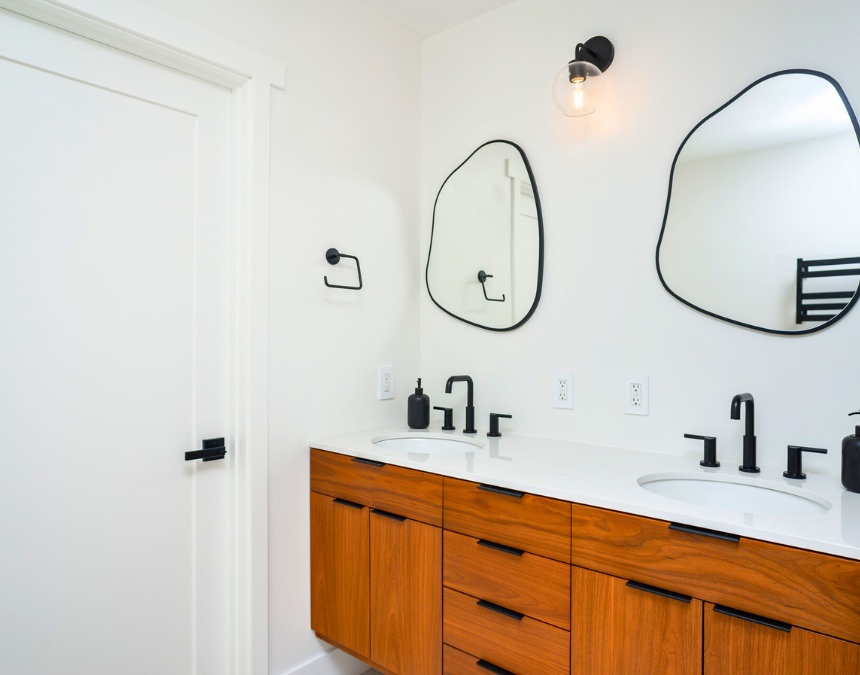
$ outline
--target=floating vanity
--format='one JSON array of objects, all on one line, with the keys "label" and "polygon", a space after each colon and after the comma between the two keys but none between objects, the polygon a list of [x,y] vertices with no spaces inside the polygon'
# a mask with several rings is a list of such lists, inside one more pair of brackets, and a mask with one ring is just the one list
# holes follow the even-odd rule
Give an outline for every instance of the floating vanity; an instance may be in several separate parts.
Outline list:
[{"label": "floating vanity", "polygon": [[391,430],[343,435],[311,444],[311,623],[318,636],[384,672],[401,674],[536,673],[728,673],[855,674],[860,672],[860,495],[843,491],[836,477],[808,474],[806,481],[784,479],[781,468],[765,467],[754,477],[740,474],[727,452],[721,468],[703,468],[692,458],[509,435],[499,438]]}]

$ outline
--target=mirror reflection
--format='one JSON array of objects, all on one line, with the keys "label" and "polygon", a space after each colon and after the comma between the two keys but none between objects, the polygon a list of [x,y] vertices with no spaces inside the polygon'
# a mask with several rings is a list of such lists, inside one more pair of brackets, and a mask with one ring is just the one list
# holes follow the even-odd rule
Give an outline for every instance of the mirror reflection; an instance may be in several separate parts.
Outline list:
[{"label": "mirror reflection", "polygon": [[539,197],[530,167],[523,151],[512,142],[497,140],[482,145],[451,173],[440,188],[434,208],[433,226],[426,270],[426,283],[431,299],[445,312],[463,321],[489,330],[506,331],[522,325],[534,312],[540,297],[543,260],[543,232]]},{"label": "mirror reflection", "polygon": [[711,316],[751,328],[776,333],[809,333],[834,323],[855,304],[860,277],[860,147],[857,120],[839,84],[828,76],[818,72],[793,70],[775,73],[755,82],[696,126],[682,143],[673,164],[669,193],[657,255],[658,274],[667,290],[684,303]]}]

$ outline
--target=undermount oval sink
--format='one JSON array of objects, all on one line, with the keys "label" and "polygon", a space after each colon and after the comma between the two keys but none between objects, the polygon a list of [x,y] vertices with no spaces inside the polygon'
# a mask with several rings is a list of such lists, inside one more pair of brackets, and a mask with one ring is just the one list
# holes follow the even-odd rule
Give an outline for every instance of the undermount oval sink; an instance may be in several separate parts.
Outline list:
[{"label": "undermount oval sink", "polygon": [[799,488],[768,481],[716,474],[676,473],[642,475],[637,481],[642,488],[667,498],[709,508],[742,512],[793,516],[823,514],[832,507],[832,503],[823,497]]},{"label": "undermount oval sink", "polygon": [[370,440],[373,444],[386,449],[411,453],[434,454],[454,454],[472,452],[484,446],[480,441],[459,437],[454,437],[441,434],[411,434],[405,433],[380,436]]}]

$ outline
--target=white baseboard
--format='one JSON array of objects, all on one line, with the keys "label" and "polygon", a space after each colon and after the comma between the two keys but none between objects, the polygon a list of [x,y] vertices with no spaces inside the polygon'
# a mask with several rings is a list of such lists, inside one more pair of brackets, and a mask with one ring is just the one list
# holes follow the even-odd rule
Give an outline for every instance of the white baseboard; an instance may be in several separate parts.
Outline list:
[{"label": "white baseboard", "polygon": [[368,665],[337,649],[332,648],[287,671],[284,675],[360,675],[370,669]]}]

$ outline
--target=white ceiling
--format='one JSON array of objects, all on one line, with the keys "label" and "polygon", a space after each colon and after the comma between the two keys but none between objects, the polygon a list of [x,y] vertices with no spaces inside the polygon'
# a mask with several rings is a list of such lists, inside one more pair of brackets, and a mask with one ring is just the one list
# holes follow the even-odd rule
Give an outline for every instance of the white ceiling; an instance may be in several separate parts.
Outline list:
[{"label": "white ceiling", "polygon": [[423,38],[445,30],[461,23],[510,3],[516,0],[355,0],[371,10],[407,27]]}]

